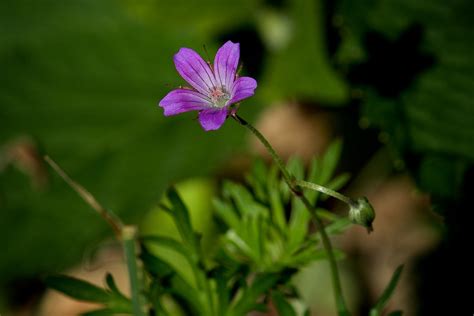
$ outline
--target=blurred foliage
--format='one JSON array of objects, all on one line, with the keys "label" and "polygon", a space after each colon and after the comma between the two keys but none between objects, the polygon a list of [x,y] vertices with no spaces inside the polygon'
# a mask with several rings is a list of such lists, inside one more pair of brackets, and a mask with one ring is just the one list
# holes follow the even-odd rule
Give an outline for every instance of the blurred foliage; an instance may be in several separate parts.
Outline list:
[{"label": "blurred foliage", "polygon": [[467,166],[474,162],[474,148],[472,144],[474,137],[474,109],[472,102],[474,95],[474,63],[472,56],[474,45],[472,10],[472,1],[458,0],[447,3],[439,0],[418,2],[406,0],[377,1],[373,0],[361,1],[340,0],[336,2],[334,19],[341,29],[341,43],[336,55],[339,65],[351,65],[348,78],[362,89],[363,125],[373,125],[383,130],[382,138],[395,148],[397,153],[415,173],[422,188],[436,197],[453,199],[457,197]]},{"label": "blurred foliage", "polygon": [[[168,190],[158,210],[169,215],[176,233],[158,231],[151,235],[140,231],[140,252],[138,256],[144,269],[142,293],[146,301],[146,315],[218,315],[241,316],[253,311],[265,312],[272,305],[280,315],[309,315],[309,311],[293,283],[293,277],[305,267],[317,260],[327,260],[327,254],[321,244],[319,232],[312,229],[311,216],[298,197],[290,192],[276,165],[269,168],[261,161],[256,161],[244,184],[227,181],[222,184],[222,197],[215,200],[215,213],[222,224],[220,231],[214,235],[214,251],[206,251],[203,246],[204,235],[195,231],[191,214],[184,201],[173,187]],[[106,276],[106,290],[81,280],[60,275],[47,278],[47,283],[50,287],[78,300],[101,303],[101,308],[82,315],[96,315],[131,314],[131,302],[117,288],[111,275]],[[305,172],[303,162],[299,159],[291,159],[286,167],[292,176],[310,181],[320,181],[334,189],[340,188],[348,179],[347,175],[333,176],[334,170],[340,157],[341,143],[336,141],[321,159],[313,159],[309,171]],[[351,224],[347,217],[341,217],[319,207],[316,212],[327,221],[326,231],[331,235],[338,234],[348,229]],[[380,298],[374,306],[370,315],[380,315],[393,294],[401,273],[401,266],[396,271]],[[311,191],[304,193],[313,206],[318,204],[318,192]],[[186,186],[191,187],[197,183],[195,179]],[[337,251],[337,259],[343,255]],[[177,256],[184,260],[176,260]]]},{"label": "blurred foliage", "polygon": [[[274,301],[274,306],[284,315],[299,315],[290,301],[300,299],[291,282],[292,276],[305,266],[315,261],[327,259],[326,252],[322,248],[318,233],[311,229],[311,215],[298,199],[290,193],[276,166],[268,167],[261,161],[257,161],[244,184],[227,181],[222,184],[222,198],[215,200],[216,215],[222,222],[220,232],[213,235],[213,251],[204,250],[202,234],[196,231],[193,224],[192,215],[185,202],[174,188],[170,188],[158,210],[168,215],[172,222],[172,231],[155,231],[151,236],[148,231],[140,231],[140,256],[145,272],[143,293],[153,314],[164,315],[216,315],[242,316],[252,311],[265,311],[270,300]],[[106,315],[117,313],[130,314],[131,303],[118,291],[111,276],[107,276],[107,289],[102,289],[80,280],[60,275],[46,279],[49,286],[73,298],[85,301],[102,303],[103,307],[96,312]],[[340,157],[341,142],[335,142],[321,159],[314,159],[306,177],[302,160],[294,159],[288,163],[288,169],[297,179],[320,180],[337,190],[349,179],[345,174],[333,178],[334,169]],[[350,221],[319,208],[319,213],[328,220],[327,230],[331,234],[337,234],[349,228]],[[199,183],[208,191],[211,183],[201,180],[192,180],[180,185],[183,192]],[[306,194],[313,204],[317,203],[318,192],[311,191]],[[211,206],[203,201],[202,205]],[[209,209],[200,210],[209,213]]]}]

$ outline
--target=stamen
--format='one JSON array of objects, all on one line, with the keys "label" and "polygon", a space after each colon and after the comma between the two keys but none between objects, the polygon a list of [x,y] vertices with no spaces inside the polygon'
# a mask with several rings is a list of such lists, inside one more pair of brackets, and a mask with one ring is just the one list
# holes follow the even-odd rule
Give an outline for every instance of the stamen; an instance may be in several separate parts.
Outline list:
[{"label": "stamen", "polygon": [[224,87],[213,87],[211,91],[209,96],[214,106],[220,108],[224,107],[230,99],[230,95],[229,94],[225,89]]}]

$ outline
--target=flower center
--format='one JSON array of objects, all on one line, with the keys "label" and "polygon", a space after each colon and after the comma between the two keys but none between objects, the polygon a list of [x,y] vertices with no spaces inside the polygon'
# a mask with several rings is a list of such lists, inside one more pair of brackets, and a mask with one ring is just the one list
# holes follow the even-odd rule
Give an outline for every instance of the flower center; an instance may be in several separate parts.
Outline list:
[{"label": "flower center", "polygon": [[219,108],[224,107],[227,103],[228,100],[229,102],[230,97],[229,93],[223,88],[225,87],[213,87],[211,91],[209,96],[214,106]]}]

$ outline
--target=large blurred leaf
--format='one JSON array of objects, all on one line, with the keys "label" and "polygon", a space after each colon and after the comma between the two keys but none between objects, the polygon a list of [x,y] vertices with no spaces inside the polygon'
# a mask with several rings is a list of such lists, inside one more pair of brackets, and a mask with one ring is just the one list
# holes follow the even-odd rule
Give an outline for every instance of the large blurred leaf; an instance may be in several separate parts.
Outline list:
[{"label": "large blurred leaf", "polygon": [[[105,206],[118,212],[126,221],[135,220],[156,202],[167,183],[180,178],[207,174],[240,143],[243,134],[229,122],[219,132],[205,133],[193,119],[193,113],[166,119],[155,104],[173,87],[182,83],[174,68],[171,56],[183,45],[199,50],[205,42],[212,53],[219,44],[214,41],[215,29],[234,25],[233,16],[250,16],[252,0],[248,6],[231,6],[215,1],[200,1],[200,15],[194,10],[179,10],[174,6],[152,1],[76,1],[66,4],[61,1],[49,0],[37,2],[25,0],[5,0],[0,3],[0,144],[23,134],[29,135],[68,172],[95,195]],[[2,252],[0,263],[0,287],[8,280],[20,275],[34,275],[41,271],[63,268],[80,258],[86,247],[101,238],[107,230],[106,225],[55,175],[51,175],[49,186],[39,190],[33,190],[26,179],[15,169],[9,168],[0,174],[0,230],[8,245]],[[244,105],[251,109],[253,100]]]},{"label": "large blurred leaf", "polygon": [[338,56],[341,63],[358,64],[356,76],[364,87],[363,112],[366,117],[363,121],[381,128],[386,132],[381,136],[396,147],[401,154],[408,158],[414,155],[421,157],[420,161],[407,161],[415,168],[421,167],[419,174],[420,183],[424,189],[443,197],[453,197],[462,181],[462,176],[468,162],[474,162],[474,124],[474,108],[472,102],[474,95],[474,63],[472,56],[474,41],[472,10],[472,1],[466,0],[446,1],[434,0],[420,2],[407,0],[369,1],[355,1],[342,0],[338,6],[338,19],[344,24],[342,42]]},{"label": "large blurred leaf", "polygon": [[[263,82],[262,91],[267,101],[281,98],[303,98],[314,99],[335,105],[343,103],[347,98],[348,94],[347,87],[340,77],[330,66],[324,44],[324,27],[322,9],[322,1],[306,0],[288,1],[288,10],[281,13],[280,19],[288,20],[285,27],[289,35],[288,42],[273,51],[268,60]],[[266,19],[274,17],[269,12],[262,12],[258,22],[264,23]],[[262,32],[271,32],[262,26]],[[274,27],[273,22],[266,27]]]}]

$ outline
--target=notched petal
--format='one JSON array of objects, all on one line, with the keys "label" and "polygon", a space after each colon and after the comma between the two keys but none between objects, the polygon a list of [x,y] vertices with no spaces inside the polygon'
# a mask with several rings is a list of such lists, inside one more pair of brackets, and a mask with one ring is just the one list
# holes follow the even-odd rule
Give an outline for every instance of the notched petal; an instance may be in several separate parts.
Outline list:
[{"label": "notched petal", "polygon": [[195,91],[187,89],[176,89],[167,94],[159,103],[159,106],[164,109],[164,115],[167,116],[175,115],[186,112],[196,110],[202,110],[207,109],[212,106],[207,97]]},{"label": "notched petal", "polygon": [[203,129],[206,131],[216,130],[220,128],[224,123],[227,117],[228,113],[228,108],[226,107],[222,109],[210,109],[204,110],[199,113],[199,121]]},{"label": "notched petal", "polygon": [[200,55],[193,50],[188,48],[181,48],[174,56],[174,63],[179,74],[194,88],[207,96],[213,87],[216,86],[216,80],[212,71],[208,64],[202,59]]},{"label": "notched petal", "polygon": [[250,77],[239,77],[234,83],[232,90],[232,97],[230,101],[229,100],[229,104],[232,104],[238,102],[251,96],[254,95],[254,90],[256,89],[257,85],[257,81],[254,79]]},{"label": "notched petal", "polygon": [[240,56],[240,47],[239,43],[234,43],[228,40],[223,46],[219,48],[214,60],[214,72],[217,82],[223,86],[229,91],[235,78]]}]

